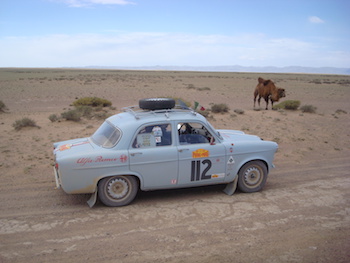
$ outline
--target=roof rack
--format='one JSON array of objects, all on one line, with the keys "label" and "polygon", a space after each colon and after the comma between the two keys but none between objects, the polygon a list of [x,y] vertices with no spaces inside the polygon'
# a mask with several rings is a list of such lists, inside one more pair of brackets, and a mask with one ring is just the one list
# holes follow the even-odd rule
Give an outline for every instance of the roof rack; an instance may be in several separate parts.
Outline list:
[{"label": "roof rack", "polygon": [[141,117],[146,116],[160,114],[165,114],[166,117],[170,116],[169,115],[169,113],[182,113],[184,112],[191,113],[194,115],[198,114],[192,109],[188,107],[185,107],[181,105],[175,105],[175,107],[171,109],[166,109],[152,110],[142,109],[138,107],[140,106],[131,106],[122,108],[123,111],[126,112],[130,112],[136,119],[140,119]]}]

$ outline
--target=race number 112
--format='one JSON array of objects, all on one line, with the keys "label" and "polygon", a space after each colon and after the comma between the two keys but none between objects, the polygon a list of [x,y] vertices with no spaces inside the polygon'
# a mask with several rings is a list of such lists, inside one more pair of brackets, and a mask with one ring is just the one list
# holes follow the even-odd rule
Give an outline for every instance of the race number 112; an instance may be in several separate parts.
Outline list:
[{"label": "race number 112", "polygon": [[[211,179],[211,175],[206,175],[206,174],[210,169],[212,165],[211,161],[207,159],[203,160],[200,160],[192,161],[191,166],[191,181],[197,181],[202,180]],[[203,166],[203,170],[201,173],[201,169]]]}]

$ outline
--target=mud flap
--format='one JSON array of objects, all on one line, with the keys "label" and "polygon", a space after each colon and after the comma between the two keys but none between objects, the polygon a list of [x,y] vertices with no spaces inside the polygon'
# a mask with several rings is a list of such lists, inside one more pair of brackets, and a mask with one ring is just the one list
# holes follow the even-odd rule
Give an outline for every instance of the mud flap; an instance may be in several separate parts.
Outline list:
[{"label": "mud flap", "polygon": [[233,195],[236,190],[237,186],[238,179],[238,175],[237,175],[233,182],[230,183],[226,185],[225,189],[222,191],[228,195]]},{"label": "mud flap", "polygon": [[94,206],[97,200],[97,187],[96,190],[91,196],[87,202],[87,203],[91,209],[93,206]]}]

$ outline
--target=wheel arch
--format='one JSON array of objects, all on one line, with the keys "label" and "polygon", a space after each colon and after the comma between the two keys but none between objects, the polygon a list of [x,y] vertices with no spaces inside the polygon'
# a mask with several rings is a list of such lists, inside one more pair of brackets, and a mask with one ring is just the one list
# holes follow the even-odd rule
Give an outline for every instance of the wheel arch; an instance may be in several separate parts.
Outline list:
[{"label": "wheel arch", "polygon": [[119,176],[132,176],[136,178],[137,180],[139,189],[141,189],[141,186],[143,182],[142,177],[137,174],[133,173],[115,173],[113,174],[109,174],[98,177],[97,181],[96,179],[95,189],[97,190],[98,186],[102,179],[110,177]]},{"label": "wheel arch", "polygon": [[238,170],[237,175],[243,167],[248,163],[255,161],[262,161],[260,162],[264,163],[265,166],[267,170],[267,174],[268,172],[269,174],[270,168],[267,161],[263,159],[259,158],[255,158],[257,159],[251,159],[246,161],[241,164],[239,169]]}]

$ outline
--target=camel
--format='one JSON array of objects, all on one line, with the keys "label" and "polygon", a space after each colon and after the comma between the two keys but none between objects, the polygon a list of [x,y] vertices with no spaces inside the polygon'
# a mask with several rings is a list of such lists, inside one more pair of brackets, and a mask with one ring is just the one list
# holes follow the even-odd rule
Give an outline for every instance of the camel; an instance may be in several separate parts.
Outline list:
[{"label": "camel", "polygon": [[258,79],[258,84],[255,89],[254,94],[254,107],[255,109],[255,105],[257,96],[259,96],[258,100],[258,104],[260,108],[260,101],[262,97],[263,97],[266,102],[266,110],[268,110],[268,102],[270,98],[271,104],[271,108],[273,108],[273,103],[277,101],[281,98],[286,96],[285,93],[285,89],[280,88],[276,88],[275,84],[270,80],[266,80],[260,77]]}]

